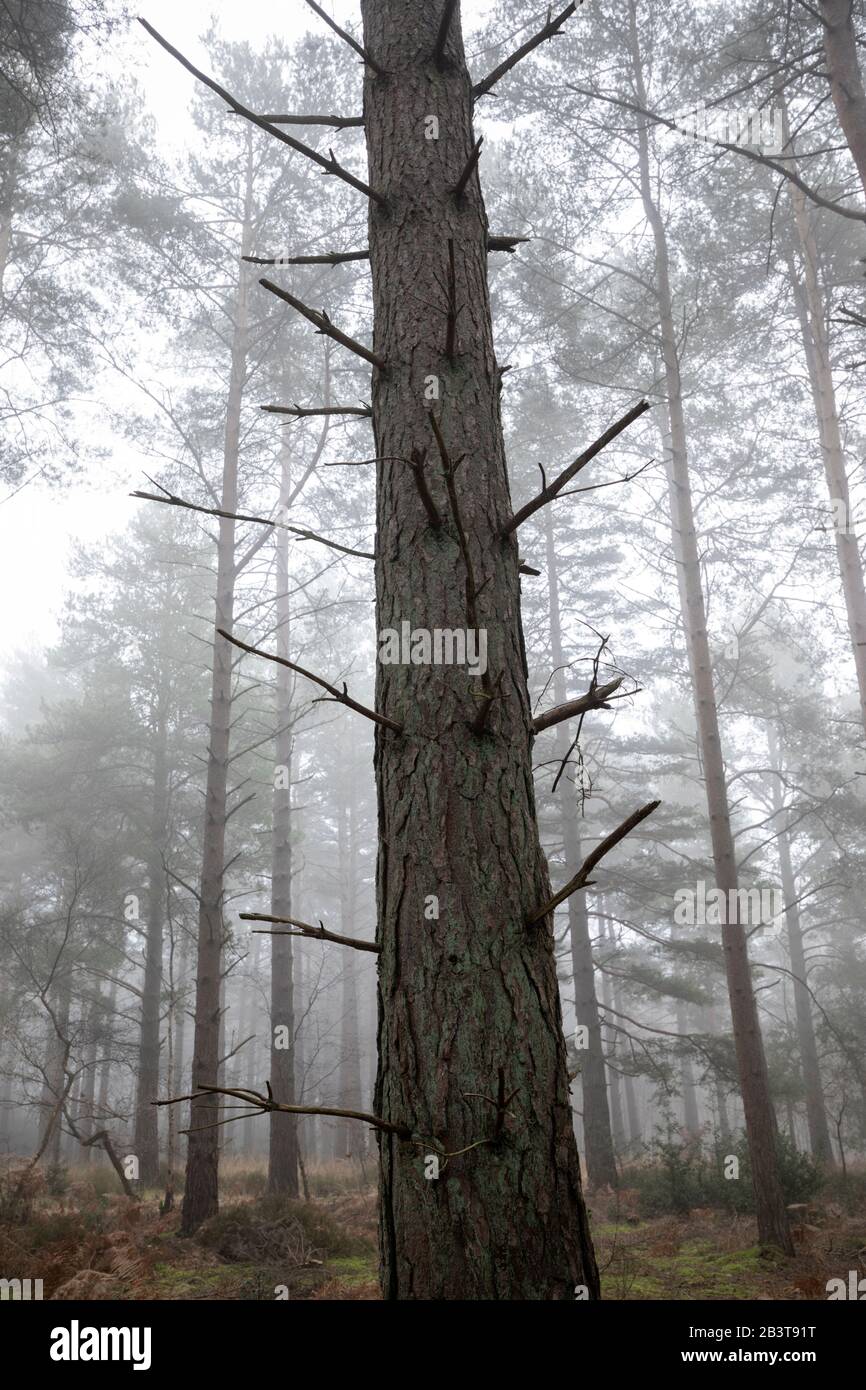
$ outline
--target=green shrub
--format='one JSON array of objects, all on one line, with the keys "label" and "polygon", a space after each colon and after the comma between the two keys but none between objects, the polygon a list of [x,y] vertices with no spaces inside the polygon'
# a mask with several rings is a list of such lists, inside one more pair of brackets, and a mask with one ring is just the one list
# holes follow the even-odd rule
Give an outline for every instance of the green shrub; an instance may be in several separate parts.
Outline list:
[{"label": "green shrub", "polygon": [[[646,1216],[685,1215],[695,1206],[717,1207],[739,1214],[754,1212],[754,1200],[748,1144],[745,1132],[724,1144],[717,1139],[709,1149],[699,1139],[684,1137],[669,1118],[665,1128],[656,1132],[656,1137],[646,1150],[651,1161],[630,1171],[627,1179],[637,1190],[641,1213]],[[823,1173],[810,1156],[799,1151],[786,1133],[778,1135],[778,1155],[783,1195],[786,1204],[807,1203],[823,1185]],[[736,1157],[739,1165],[737,1178],[725,1178],[726,1159]]]}]

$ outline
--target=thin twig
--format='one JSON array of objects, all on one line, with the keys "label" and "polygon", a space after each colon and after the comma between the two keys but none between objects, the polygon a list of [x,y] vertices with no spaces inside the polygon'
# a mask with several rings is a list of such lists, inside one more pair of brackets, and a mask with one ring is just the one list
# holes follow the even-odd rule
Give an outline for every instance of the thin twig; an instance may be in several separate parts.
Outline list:
[{"label": "thin twig", "polygon": [[172,1105],[189,1101],[199,1100],[211,1095],[224,1096],[244,1102],[253,1112],[264,1113],[274,1112],[307,1115],[317,1115],[357,1119],[374,1127],[404,1139],[411,1138],[411,1130],[406,1126],[394,1124],[368,1112],[329,1107],[298,1106],[279,1102],[273,1098],[270,1083],[266,1083],[268,1095],[262,1094],[246,1088],[227,1088],[200,1083],[195,1093],[151,1102],[155,1106]]},{"label": "thin twig", "polygon": [[128,495],[141,500],[148,500],[172,505],[205,514],[282,529],[303,539],[312,540],[346,554],[371,560],[375,559],[375,553],[357,550],[320,536],[305,528],[300,528],[278,520],[228,511],[220,508],[211,508],[192,503],[171,494],[163,497],[137,490]]},{"label": "thin twig", "polygon": [[319,939],[365,951],[380,952],[382,947],[375,942],[362,940],[331,932],[325,929],[323,923],[316,927],[293,918],[253,913],[239,913],[239,919],[249,921],[257,921],[289,925],[299,929],[292,932],[276,932],[254,931],[253,934],[288,935],[310,937]]}]

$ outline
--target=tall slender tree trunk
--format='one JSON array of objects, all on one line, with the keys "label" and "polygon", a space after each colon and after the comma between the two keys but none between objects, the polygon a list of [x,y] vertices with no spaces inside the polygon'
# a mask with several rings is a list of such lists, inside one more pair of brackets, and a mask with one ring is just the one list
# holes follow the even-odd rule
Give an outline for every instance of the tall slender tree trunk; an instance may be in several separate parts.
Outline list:
[{"label": "tall slender tree trunk", "polygon": [[[291,724],[292,676],[287,666],[276,666],[276,706],[275,773],[274,777],[271,915],[292,917],[291,777],[292,759],[292,731]],[[295,1104],[295,1029],[292,937],[287,935],[271,936],[270,1076],[274,1094],[287,1104]],[[268,1187],[270,1192],[298,1197],[297,1120],[293,1115],[270,1113]],[[291,608],[289,592],[289,552],[288,531],[278,529],[276,539],[276,651],[285,661],[291,657]],[[285,438],[281,452],[281,501],[287,505],[291,486],[291,461],[289,441]]]},{"label": "tall slender tree trunk", "polygon": [[[830,1137],[812,1013],[812,1002],[806,982],[806,963],[795,876],[792,865],[790,839],[785,821],[783,799],[778,776],[773,776],[771,791],[775,815],[780,818],[777,842],[789,954],[793,979],[793,991],[801,1070],[805,1094],[808,1131],[812,1156],[819,1162],[832,1168],[835,1161]],[[768,735],[771,765],[775,773],[780,771],[779,741],[772,728]]]},{"label": "tall slender tree trunk", "polygon": [[66,1067],[69,1060],[69,1046],[68,1042],[71,1004],[71,981],[67,968],[60,977],[52,993],[52,1006],[53,1018],[49,1020],[50,1034],[48,1044],[48,1058],[42,1090],[43,1116],[39,1139],[39,1149],[44,1153],[48,1163],[55,1166],[61,1162],[62,1142],[62,1119],[61,1102],[67,1094]]},{"label": "tall slender tree trunk", "polygon": [[[359,1030],[357,960],[355,953],[349,949],[343,962],[341,990],[339,1088],[339,1107],[358,1110],[362,1104],[361,1065]],[[357,934],[356,913],[357,841],[357,800],[355,779],[351,778],[347,800],[338,808],[338,831],[341,898],[341,933],[352,936]],[[355,1121],[342,1121],[338,1123],[336,1152],[339,1157],[357,1157],[363,1150],[364,1133]]]},{"label": "tall slender tree trunk", "polygon": [[[618,1183],[602,1037],[595,981],[595,973],[585,892],[578,892],[567,899],[575,1005],[575,1022],[578,1028],[586,1028],[586,1047],[579,1050],[584,1149],[589,1191],[606,1186],[615,1187]],[[558,567],[551,510],[546,508],[544,514],[553,697],[556,705],[565,703],[567,696],[558,578]],[[564,772],[559,781],[556,794],[567,877],[582,862],[583,856],[575,786]],[[557,765],[567,756],[571,741],[567,721],[555,725],[554,746]]]},{"label": "tall slender tree trunk", "polygon": [[[683,1128],[690,1137],[697,1136],[700,1129],[699,1114],[692,1059],[686,1052],[681,1059],[680,1068],[680,1077],[683,1105]],[[688,1010],[684,1001],[678,999],[676,1008],[677,1030],[682,1036],[689,1031]]]},{"label": "tall slender tree trunk", "polygon": [[[247,1089],[256,1090],[260,1077],[256,1074],[259,1063],[258,1037],[246,1047],[244,1054],[244,1085]],[[253,1114],[245,1117],[241,1123],[242,1134],[241,1149],[245,1156],[252,1157],[256,1152],[258,1128],[257,1117]],[[261,936],[253,935],[250,954],[250,975],[253,980],[259,977],[261,960],[264,953]],[[242,1036],[248,1036],[254,1029],[253,1019],[254,1007],[251,995],[248,991],[245,997],[246,1016],[246,1024],[242,1029]]]},{"label": "tall slender tree trunk", "polygon": [[145,942],[145,967],[143,984],[134,1147],[139,1160],[139,1169],[142,1187],[155,1187],[159,1181],[159,1146],[158,1111],[154,1104],[159,1092],[160,1046],[164,931],[166,907],[166,878],[163,861],[167,846],[168,778],[166,689],[163,683],[158,693],[154,719],[152,803],[148,842],[148,863],[147,918]]},{"label": "tall slender tree trunk", "polygon": [[[88,1012],[87,1036],[83,1061],[83,1070],[79,1118],[79,1127],[84,1138],[88,1137],[99,1127],[94,1124],[94,1106],[97,1070],[96,1057],[101,999],[99,991],[91,1003]],[[86,1166],[90,1166],[95,1148],[91,1146],[82,1146],[80,1160]]]},{"label": "tall slender tree trunk", "polygon": [[[740,921],[737,866],[731,826],[691,492],[677,340],[670,282],[670,260],[664,221],[654,200],[654,186],[651,174],[647,122],[638,117],[640,180],[643,206],[654,237],[656,269],[655,286],[660,319],[669,432],[667,459],[673,545],[707,800],[716,886],[730,906],[721,930],[739,1079],[747,1132],[760,1241],[794,1253],[779,1173],[776,1123],[744,929]],[[638,105],[648,107],[636,21],[636,0],[629,0],[629,37]]]},{"label": "tall slender tree trunk", "polygon": [[[203,1084],[218,1085],[222,963],[225,927],[223,913],[227,788],[232,707],[233,647],[215,629],[232,630],[235,592],[235,521],[221,516],[219,526],[212,677],[197,950],[195,1018],[192,1071],[193,1093]],[[218,1210],[219,1129],[213,1127],[213,1098],[204,1097],[192,1101],[181,1231],[188,1235]],[[229,389],[226,412],[221,508],[228,512],[237,512],[241,410],[247,363],[249,271],[241,259],[234,308]],[[241,255],[252,251],[252,154],[248,143],[244,215]]]},{"label": "tall slender tree trunk", "polygon": [[816,417],[826,483],[831,505],[835,545],[858,686],[861,719],[866,731],[866,590],[858,539],[853,525],[847,471],[832,371],[826,308],[818,271],[818,251],[809,210],[804,195],[792,186],[790,192],[802,277],[789,257],[788,264]]},{"label": "tall slender tree trunk", "polygon": [[[97,1128],[102,1128],[108,1123],[113,1065],[112,1052],[114,1035],[115,1019],[114,1013],[116,997],[116,984],[112,981],[109,986],[108,994],[104,997],[102,1014],[100,1020],[99,1044],[103,1052],[103,1057],[99,1067],[95,1118]],[[107,1155],[101,1150],[103,1166],[108,1162]]]},{"label": "tall slender tree trunk", "polygon": [[[576,1285],[598,1292],[573,1131],[551,921],[529,929],[526,918],[549,897],[549,878],[538,835],[531,763],[532,730],[522,632],[517,543],[498,534],[512,513],[499,410],[500,375],[494,355],[487,278],[487,222],[476,169],[459,200],[454,193],[474,144],[471,91],[458,13],[454,13],[441,66],[433,58],[442,9],[423,0],[362,0],[365,46],[388,76],[366,69],[364,109],[371,185],[387,198],[387,210],[371,202],[369,229],[374,308],[374,350],[388,365],[374,372],[372,401],[377,464],[376,628],[486,629],[491,687],[498,692],[485,733],[473,729],[483,693],[461,665],[377,665],[377,709],[403,730],[377,728],[375,758],[379,808],[378,913],[380,980],[378,1114],[407,1130],[407,1139],[380,1131],[382,1280],[386,1299],[573,1299]],[[426,450],[429,484],[445,525],[432,528],[405,458]],[[458,314],[453,356],[446,351],[449,244],[453,248]],[[433,410],[451,463],[463,458],[448,495],[429,417]],[[437,1180],[425,1177],[425,1155],[438,1150],[455,1154]],[[438,898],[439,918],[425,917],[425,901]],[[432,115],[438,120],[438,139],[424,138]]]}]

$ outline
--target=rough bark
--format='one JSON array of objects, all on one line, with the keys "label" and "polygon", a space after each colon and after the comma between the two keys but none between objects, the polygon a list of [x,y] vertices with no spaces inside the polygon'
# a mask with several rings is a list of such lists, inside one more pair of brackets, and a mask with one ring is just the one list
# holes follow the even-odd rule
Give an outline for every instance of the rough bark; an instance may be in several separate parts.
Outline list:
[{"label": "rough bark", "polygon": [[[641,196],[655,244],[655,288],[660,318],[668,427],[666,454],[673,544],[710,825],[715,885],[734,906],[721,930],[741,1095],[743,1104],[755,1194],[759,1239],[792,1254],[793,1247],[779,1174],[776,1123],[743,923],[739,921],[738,879],[710,653],[699,554],[692,501],[677,338],[670,281],[670,258],[664,221],[656,204],[650,161],[647,122],[637,118]],[[635,0],[629,0],[629,37],[637,102],[643,109],[648,107],[637,28]]]},{"label": "rough bark", "polygon": [[[531,723],[519,605],[518,551],[513,536],[502,542],[498,534],[511,513],[487,283],[487,224],[476,167],[460,201],[452,195],[475,143],[471,89],[456,12],[440,67],[433,59],[440,12],[424,0],[363,0],[364,42],[389,75],[366,73],[364,109],[371,185],[385,194],[387,209],[371,204],[369,233],[374,303],[374,350],[388,365],[372,377],[377,476],[377,627],[462,628],[486,628],[489,670],[499,690],[485,735],[473,733],[480,693],[462,666],[377,666],[377,709],[402,723],[403,734],[377,727],[375,756],[379,812],[378,929],[381,950],[377,1114],[411,1128],[413,1141],[380,1136],[382,1285],[387,1299],[573,1299],[576,1284],[598,1291],[573,1130],[550,920],[527,930],[526,918],[549,894],[549,879],[538,836],[531,765]],[[443,479],[424,396],[431,377],[439,379],[439,400],[432,402],[451,460],[466,456],[453,484],[461,519],[458,527]],[[428,477],[444,526],[433,530],[405,460],[421,448],[438,461]],[[446,353],[449,241],[453,243],[459,313],[452,358]],[[425,1153],[466,1149],[452,1158],[436,1180],[425,1179]],[[425,140],[425,116],[439,117],[439,140]],[[439,919],[424,918],[428,894],[439,899]],[[482,590],[473,604],[466,557]],[[497,1111],[500,1079],[508,1105]]]},{"label": "rough bark", "polygon": [[[291,719],[292,675],[286,666],[276,665],[276,708],[275,771],[273,797],[273,818],[271,915],[292,917],[292,795],[291,791],[292,739]],[[295,1105],[295,1034],[292,937],[285,935],[270,936],[271,949],[270,1050],[270,1078],[274,1093],[282,1102]],[[297,1117],[273,1112],[269,1116],[269,1144],[268,1191],[298,1197]],[[291,606],[289,592],[289,544],[287,531],[278,530],[276,540],[276,653],[285,659],[290,659],[291,631]],[[287,439],[281,451],[281,497],[285,505],[289,497],[291,482],[290,455]],[[287,1037],[288,1047],[276,1046]]]},{"label": "rough bark", "polygon": [[[223,909],[227,791],[232,713],[232,677],[233,647],[216,629],[232,632],[235,589],[235,521],[223,515],[219,523],[212,674],[202,862],[198,920],[195,1017],[192,1069],[193,1092],[203,1084],[218,1085],[222,958],[224,939]],[[203,1097],[192,1102],[181,1228],[188,1235],[218,1210],[219,1130],[213,1127],[213,1098]],[[224,512],[237,512],[241,410],[248,344],[249,268],[240,260],[233,319],[229,390],[227,399],[222,484],[220,506]],[[252,158],[248,153],[241,253],[248,254],[252,251]]]}]

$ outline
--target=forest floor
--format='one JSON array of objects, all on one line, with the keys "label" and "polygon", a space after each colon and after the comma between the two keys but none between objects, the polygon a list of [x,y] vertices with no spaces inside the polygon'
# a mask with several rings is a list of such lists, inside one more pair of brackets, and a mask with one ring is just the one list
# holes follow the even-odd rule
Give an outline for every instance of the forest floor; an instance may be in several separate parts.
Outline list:
[{"label": "forest floor", "polygon": [[[222,1210],[193,1239],[178,1236],[179,1212],[159,1213],[160,1193],[147,1191],[133,1206],[117,1192],[114,1174],[102,1168],[69,1169],[53,1194],[40,1179],[31,1195],[25,1219],[0,1221],[0,1272],[7,1277],[43,1279],[44,1298],[98,1300],[377,1300],[376,1195],[358,1170],[341,1163],[317,1165],[309,1174],[310,1200],[293,1202],[265,1196],[265,1168],[226,1163]],[[794,1214],[795,1258],[789,1259],[760,1251],[753,1218],[705,1208],[687,1215],[642,1217],[633,1191],[595,1195],[590,1199],[591,1221],[604,1297],[609,1300],[825,1300],[828,1279],[866,1273],[866,1204],[861,1183],[847,1201],[820,1196]]]}]

